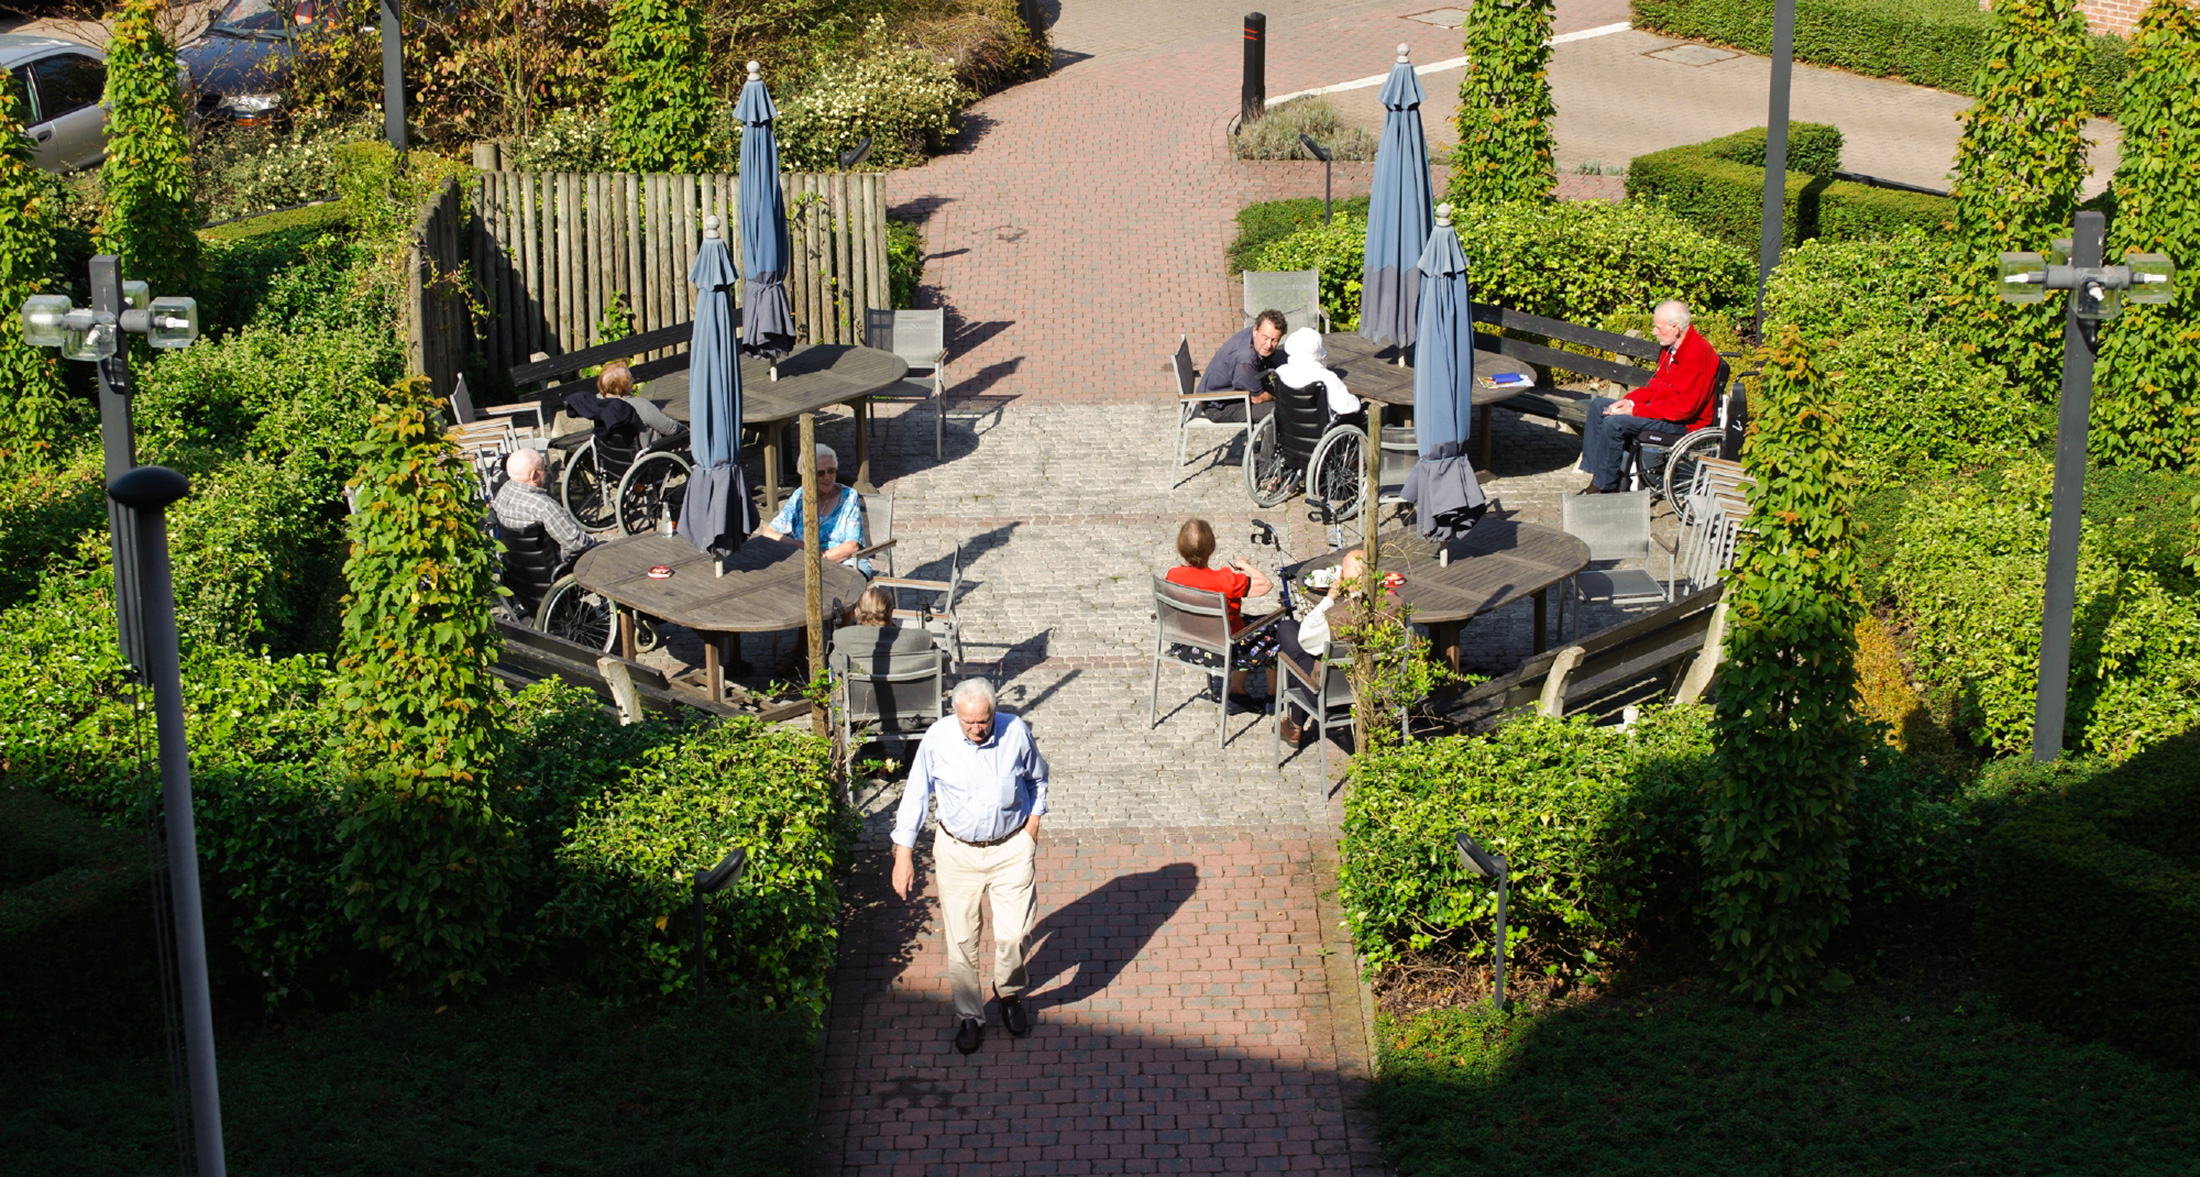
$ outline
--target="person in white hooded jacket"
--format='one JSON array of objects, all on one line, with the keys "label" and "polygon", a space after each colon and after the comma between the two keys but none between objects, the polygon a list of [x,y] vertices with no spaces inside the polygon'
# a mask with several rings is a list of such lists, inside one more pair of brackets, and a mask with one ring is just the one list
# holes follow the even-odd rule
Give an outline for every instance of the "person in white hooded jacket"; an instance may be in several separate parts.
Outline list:
[{"label": "person in white hooded jacket", "polygon": [[1318,383],[1324,388],[1331,413],[1340,418],[1360,412],[1362,401],[1348,390],[1343,380],[1325,364],[1326,351],[1321,334],[1312,328],[1300,328],[1289,335],[1284,342],[1285,362],[1273,372],[1274,379],[1290,388],[1303,390]]}]

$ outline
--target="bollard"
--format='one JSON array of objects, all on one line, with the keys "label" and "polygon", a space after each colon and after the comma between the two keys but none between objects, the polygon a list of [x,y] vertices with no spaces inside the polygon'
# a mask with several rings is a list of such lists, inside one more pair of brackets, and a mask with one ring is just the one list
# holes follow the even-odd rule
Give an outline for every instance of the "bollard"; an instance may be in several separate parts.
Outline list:
[{"label": "bollard", "polygon": [[1264,51],[1266,18],[1262,12],[1250,12],[1244,17],[1244,72],[1241,99],[1241,125],[1248,124],[1262,117],[1265,107],[1265,55]]}]

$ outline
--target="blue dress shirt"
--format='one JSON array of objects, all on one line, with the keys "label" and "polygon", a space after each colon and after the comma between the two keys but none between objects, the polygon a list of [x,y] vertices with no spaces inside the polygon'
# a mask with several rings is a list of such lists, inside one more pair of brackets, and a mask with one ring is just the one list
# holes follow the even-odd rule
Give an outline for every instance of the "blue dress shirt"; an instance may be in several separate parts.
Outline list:
[{"label": "blue dress shirt", "polygon": [[1048,813],[1049,766],[1037,750],[1027,725],[1017,716],[996,710],[992,730],[985,742],[974,744],[965,736],[954,714],[945,715],[928,728],[914,757],[891,837],[895,844],[913,848],[933,792],[938,794],[938,820],[949,834],[964,841],[982,843],[1003,839],[1033,816]]}]

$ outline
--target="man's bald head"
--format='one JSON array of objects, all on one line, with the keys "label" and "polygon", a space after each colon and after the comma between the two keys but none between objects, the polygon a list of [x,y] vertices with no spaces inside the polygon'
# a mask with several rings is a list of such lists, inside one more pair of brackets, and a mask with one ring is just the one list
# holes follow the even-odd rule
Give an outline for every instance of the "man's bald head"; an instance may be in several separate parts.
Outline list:
[{"label": "man's bald head", "polygon": [[507,458],[506,469],[508,476],[514,480],[533,486],[541,486],[544,482],[545,465],[543,456],[539,451],[524,448],[515,451]]}]

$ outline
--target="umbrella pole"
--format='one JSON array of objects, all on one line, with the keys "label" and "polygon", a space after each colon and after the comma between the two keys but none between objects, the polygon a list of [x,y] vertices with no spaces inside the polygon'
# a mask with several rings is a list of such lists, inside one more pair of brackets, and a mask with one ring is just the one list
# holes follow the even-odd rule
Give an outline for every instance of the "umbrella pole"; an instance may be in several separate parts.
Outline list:
[{"label": "umbrella pole", "polygon": [[[822,592],[819,504],[820,491],[815,463],[816,449],[814,413],[802,413],[799,418],[800,462],[804,508],[803,541],[805,568],[805,605],[807,656],[810,683],[815,683],[822,674],[824,666],[824,637],[821,596]],[[829,725],[825,709],[812,705],[813,730],[820,736],[828,735]]]}]

